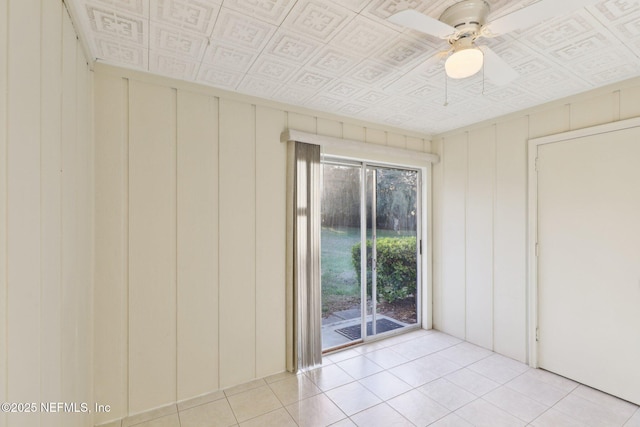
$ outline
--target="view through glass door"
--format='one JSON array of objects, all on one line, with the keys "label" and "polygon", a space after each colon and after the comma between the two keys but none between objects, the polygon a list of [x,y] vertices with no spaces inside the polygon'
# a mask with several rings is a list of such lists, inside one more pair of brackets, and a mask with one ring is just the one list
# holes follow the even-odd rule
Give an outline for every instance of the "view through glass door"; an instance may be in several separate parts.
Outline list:
[{"label": "view through glass door", "polygon": [[394,333],[419,324],[419,254],[420,250],[419,227],[419,172],[414,170],[380,166],[332,159],[323,161],[323,175],[321,208],[322,222],[321,238],[322,296],[322,338],[323,350],[330,350],[360,342],[370,337]]}]

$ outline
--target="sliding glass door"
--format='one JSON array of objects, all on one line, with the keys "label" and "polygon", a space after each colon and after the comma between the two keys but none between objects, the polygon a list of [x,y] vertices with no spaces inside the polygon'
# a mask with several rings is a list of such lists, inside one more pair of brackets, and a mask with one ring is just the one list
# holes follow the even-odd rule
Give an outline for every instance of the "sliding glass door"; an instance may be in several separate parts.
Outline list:
[{"label": "sliding glass door", "polygon": [[370,303],[368,308],[367,325],[367,335],[372,336],[418,323],[418,273],[419,269],[418,208],[418,171],[383,167],[367,166],[367,175],[368,214],[367,223],[367,264],[371,266],[367,286],[367,299]]},{"label": "sliding glass door", "polygon": [[361,342],[369,338],[394,333],[419,324],[420,243],[419,184],[420,172],[414,170],[333,159],[325,159],[322,166],[323,178],[321,207],[322,221],[321,241],[322,307],[323,323],[322,342],[324,351]]},{"label": "sliding glass door", "polygon": [[345,163],[326,163],[322,165],[321,227],[321,276],[322,298],[322,349],[333,348],[359,341],[361,337],[362,297],[360,274],[354,267],[354,250],[359,260],[359,247],[361,240],[362,169],[360,165]]}]

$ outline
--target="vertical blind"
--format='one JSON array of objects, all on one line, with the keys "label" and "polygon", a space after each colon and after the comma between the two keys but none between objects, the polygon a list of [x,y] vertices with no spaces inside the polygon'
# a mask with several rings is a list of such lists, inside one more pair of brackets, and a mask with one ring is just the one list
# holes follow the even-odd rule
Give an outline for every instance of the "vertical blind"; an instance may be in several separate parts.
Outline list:
[{"label": "vertical blind", "polygon": [[293,276],[293,356],[294,370],[299,371],[309,369],[321,363],[321,297],[320,274],[320,185],[321,181],[320,146],[318,145],[295,142],[295,147],[290,152],[292,165],[293,193],[291,208],[293,232],[291,245],[293,264],[292,272]]}]

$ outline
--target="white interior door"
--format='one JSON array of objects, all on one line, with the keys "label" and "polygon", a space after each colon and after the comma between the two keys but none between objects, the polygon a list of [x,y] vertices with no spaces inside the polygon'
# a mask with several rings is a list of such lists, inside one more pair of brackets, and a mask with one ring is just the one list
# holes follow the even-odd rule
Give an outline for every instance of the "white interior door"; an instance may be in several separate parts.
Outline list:
[{"label": "white interior door", "polygon": [[538,311],[539,327],[538,360],[541,367],[640,405],[640,127],[538,146]]}]

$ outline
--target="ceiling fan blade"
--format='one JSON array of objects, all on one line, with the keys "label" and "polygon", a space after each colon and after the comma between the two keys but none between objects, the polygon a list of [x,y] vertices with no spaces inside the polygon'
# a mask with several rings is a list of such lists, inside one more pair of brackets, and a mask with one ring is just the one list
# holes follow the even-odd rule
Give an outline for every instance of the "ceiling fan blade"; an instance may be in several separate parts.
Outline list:
[{"label": "ceiling fan blade", "polygon": [[388,21],[406,27],[431,35],[441,38],[444,38],[455,33],[455,29],[449,25],[431,17],[411,9],[407,9],[394,14],[395,15],[389,16]]},{"label": "ceiling fan blade", "polygon": [[509,14],[498,18],[490,22],[488,29],[492,35],[501,35],[515,30],[528,28],[537,24],[547,19],[557,16],[561,16],[574,11],[580,8],[585,7],[597,2],[599,0],[540,0],[540,1]]},{"label": "ceiling fan blade", "polygon": [[484,75],[493,83],[500,86],[506,85],[516,79],[519,75],[516,71],[497,54],[487,46],[480,46],[479,48],[484,52]]}]

